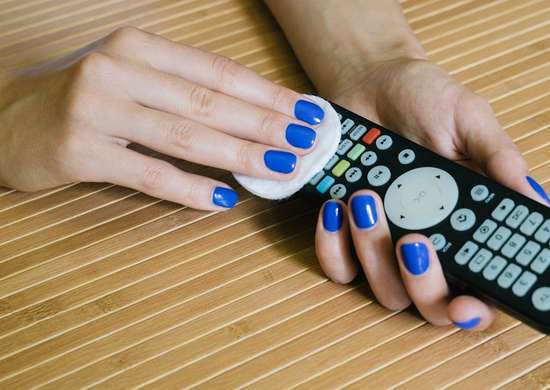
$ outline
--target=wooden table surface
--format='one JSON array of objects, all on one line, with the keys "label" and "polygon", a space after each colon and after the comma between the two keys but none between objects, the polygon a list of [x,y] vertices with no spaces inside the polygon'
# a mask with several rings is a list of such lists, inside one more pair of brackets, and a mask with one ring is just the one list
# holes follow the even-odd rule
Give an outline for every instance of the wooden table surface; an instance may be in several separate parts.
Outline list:
[{"label": "wooden table surface", "polygon": [[[548,388],[550,384],[550,339],[502,313],[488,331],[475,334],[428,325],[411,310],[395,313],[378,306],[364,283],[343,286],[331,283],[320,273],[313,251],[314,210],[298,199],[281,204],[261,200],[239,190],[241,202],[234,210],[219,214],[196,211],[107,184],[76,184],[37,193],[20,193],[0,188],[0,389],[37,387],[154,388],[289,388],[439,388]],[[204,48],[233,58],[274,81],[305,92],[312,89],[276,24],[261,1],[245,0],[0,0],[0,67],[13,68],[54,58],[95,40],[122,25],[134,25],[178,41]],[[405,0],[401,4],[412,26],[431,58],[469,87],[489,99],[502,125],[523,152],[534,177],[550,191],[550,0]],[[212,175],[224,177],[234,184],[226,173],[209,170]]]}]

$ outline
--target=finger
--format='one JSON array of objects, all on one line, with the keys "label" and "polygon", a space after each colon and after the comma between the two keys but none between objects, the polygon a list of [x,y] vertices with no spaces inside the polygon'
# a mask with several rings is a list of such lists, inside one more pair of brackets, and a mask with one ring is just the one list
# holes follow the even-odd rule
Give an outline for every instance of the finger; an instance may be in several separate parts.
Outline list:
[{"label": "finger", "polygon": [[414,233],[403,236],[399,239],[396,245],[397,256],[402,278],[409,296],[419,311],[426,320],[435,325],[446,325],[450,323],[447,313],[447,307],[449,300],[449,291],[438,257],[429,240],[425,237],[419,234]]},{"label": "finger", "polygon": [[116,145],[109,145],[103,153],[104,159],[98,162],[98,180],[120,185],[134,189],[158,198],[174,202],[194,208],[204,210],[226,210],[233,207],[237,201],[237,193],[224,183],[208,178],[184,172],[164,161],[140,154],[129,149]]},{"label": "finger", "polygon": [[470,296],[458,296],[452,300],[448,306],[448,316],[455,326],[467,330],[483,330],[489,327],[495,319],[495,310],[477,298]]},{"label": "finger", "polygon": [[347,212],[345,204],[338,200],[330,200],[325,202],[319,214],[316,233],[316,254],[322,269],[327,276],[335,282],[344,284],[352,281],[357,276],[357,269],[351,253],[348,240],[349,234],[349,228],[346,214]]},{"label": "finger", "polygon": [[362,190],[353,194],[348,203],[348,207],[351,211],[350,222],[350,227],[356,253],[374,294],[380,303],[387,308],[394,310],[402,309],[408,306],[410,302],[400,277],[399,272],[394,260],[393,247],[387,221],[385,217],[381,200],[375,192],[367,190]]}]

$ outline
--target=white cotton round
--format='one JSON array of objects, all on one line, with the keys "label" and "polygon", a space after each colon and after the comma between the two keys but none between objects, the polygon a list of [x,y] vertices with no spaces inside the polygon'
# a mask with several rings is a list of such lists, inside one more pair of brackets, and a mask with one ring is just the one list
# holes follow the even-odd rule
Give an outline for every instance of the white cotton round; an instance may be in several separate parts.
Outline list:
[{"label": "white cotton round", "polygon": [[233,174],[236,180],[248,191],[260,197],[275,200],[287,198],[300,190],[304,185],[308,183],[315,174],[320,171],[335,153],[341,138],[341,125],[336,112],[332,107],[329,102],[319,97],[308,95],[308,97],[322,108],[325,114],[323,121],[316,129],[317,135],[317,142],[313,151],[306,155],[301,157],[297,166],[297,172],[293,179],[289,181],[280,181],[256,178],[236,173]]}]

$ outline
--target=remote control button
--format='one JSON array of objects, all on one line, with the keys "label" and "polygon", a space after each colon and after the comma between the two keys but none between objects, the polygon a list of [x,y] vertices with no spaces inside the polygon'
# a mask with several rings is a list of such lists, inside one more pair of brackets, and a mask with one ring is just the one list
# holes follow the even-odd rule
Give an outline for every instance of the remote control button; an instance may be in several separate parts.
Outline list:
[{"label": "remote control button", "polygon": [[521,272],[521,268],[518,266],[512,263],[510,263],[502,273],[497,280],[498,285],[501,287],[506,289],[509,288],[519,275]]},{"label": "remote control button", "polygon": [[530,269],[540,274],[542,274],[547,270],[550,265],[550,250],[546,249],[543,249],[531,264]]},{"label": "remote control button", "polygon": [[356,167],[352,167],[346,171],[345,176],[346,180],[351,183],[357,182],[357,181],[361,179],[362,175],[362,171],[358,168]]},{"label": "remote control button", "polygon": [[503,221],[513,208],[514,207],[514,203],[511,199],[505,198],[499,204],[493,211],[491,215],[492,217],[498,221]]},{"label": "remote control button", "polygon": [[473,258],[468,265],[469,268],[472,272],[477,273],[481,271],[489,261],[492,257],[492,253],[488,250],[481,248]]},{"label": "remote control button", "polygon": [[542,222],[544,218],[543,218],[542,214],[541,214],[537,212],[532,212],[528,217],[521,225],[520,228],[520,232],[526,235],[532,235]]},{"label": "remote control button", "polygon": [[520,264],[525,266],[529,265],[529,264],[542,247],[537,243],[533,241],[529,241],[523,248],[520,252],[516,257],[516,261]]},{"label": "remote control button", "polygon": [[334,184],[335,180],[335,179],[329,176],[325,176],[321,182],[316,186],[317,191],[323,194]]},{"label": "remote control button", "polygon": [[470,194],[473,200],[479,202],[484,200],[488,197],[489,193],[489,189],[484,185],[479,184],[473,187]]},{"label": "remote control button", "polygon": [[405,165],[409,164],[413,162],[415,158],[415,154],[413,150],[409,149],[403,149],[398,155],[398,160],[401,164]]},{"label": "remote control button", "polygon": [[336,184],[330,189],[329,194],[330,194],[332,198],[338,199],[343,198],[346,194],[347,190],[345,186],[342,184]]},{"label": "remote control button", "polygon": [[355,124],[354,121],[348,118],[342,123],[341,130],[341,134],[343,135],[347,133],[354,125]]},{"label": "remote control button", "polygon": [[529,213],[529,211],[526,207],[522,205],[518,205],[509,216],[506,220],[506,224],[510,227],[515,229],[519,226],[522,221],[526,218]]},{"label": "remote control button", "polygon": [[325,172],[321,171],[319,172],[313,176],[314,177],[310,180],[309,184],[315,186],[321,179],[324,175],[324,173]]},{"label": "remote control button", "polygon": [[526,238],[520,234],[514,233],[512,236],[506,243],[503,247],[501,251],[501,253],[505,256],[509,258],[513,258],[519,250],[522,245],[526,242]]},{"label": "remote control button", "polygon": [[496,231],[492,237],[488,240],[487,245],[490,249],[497,251],[511,235],[511,231],[505,227],[501,226]]},{"label": "remote control button", "polygon": [[337,150],[337,154],[342,155],[343,155],[348,152],[348,151],[353,145],[352,141],[348,139],[343,139],[339,144]]},{"label": "remote control button", "polygon": [[354,161],[365,151],[366,147],[362,144],[356,144],[349,152],[347,155],[347,156],[350,160]]},{"label": "remote control button", "polygon": [[537,280],[537,276],[532,273],[526,270],[515,283],[512,288],[512,291],[516,296],[521,297],[525,296]]},{"label": "remote control button", "polygon": [[459,231],[465,231],[473,227],[476,221],[475,215],[470,209],[462,208],[455,211],[451,216],[450,222],[453,229]]},{"label": "remote control button", "polygon": [[362,125],[358,125],[350,134],[349,136],[353,141],[357,141],[366,133],[367,129],[366,127]]},{"label": "remote control button", "polygon": [[370,185],[377,187],[381,186],[385,184],[390,180],[391,176],[390,170],[386,166],[380,165],[372,168],[367,175],[367,179]]},{"label": "remote control button", "polygon": [[501,257],[497,256],[495,256],[484,270],[483,273],[484,278],[490,281],[493,281],[507,265],[507,261]]},{"label": "remote control button", "polygon": [[333,155],[326,164],[325,163],[324,169],[328,171],[328,170],[332,169],[337,162],[338,162],[339,158],[337,155]]},{"label": "remote control button", "polygon": [[393,142],[392,138],[388,135],[383,135],[379,137],[378,137],[376,141],[376,147],[380,150],[386,150],[390,148],[392,146]]},{"label": "remote control button", "polygon": [[411,230],[421,230],[438,224],[450,215],[458,201],[458,187],[453,177],[443,170],[431,167],[420,167],[406,172],[393,181],[385,194],[384,205],[387,217],[394,224],[404,229]]},{"label": "remote control button", "polygon": [[377,137],[381,134],[381,131],[379,129],[375,128],[371,128],[367,133],[362,139],[363,142],[368,145],[372,144]]},{"label": "remote control button", "polygon": [[533,306],[540,311],[550,311],[550,287],[540,287],[535,290],[531,298]]},{"label": "remote control button", "polygon": [[362,155],[360,160],[363,165],[366,166],[371,166],[375,164],[377,160],[377,156],[375,152],[373,151],[367,151]]},{"label": "remote control button", "polygon": [[455,255],[455,261],[460,265],[464,265],[468,263],[468,262],[477,250],[478,249],[478,245],[473,242],[469,241],[467,241],[462,247]]},{"label": "remote control button", "polygon": [[338,113],[337,112],[337,116],[340,121],[342,121],[343,117],[342,114]]},{"label": "remote control button", "polygon": [[429,238],[433,246],[436,251],[439,251],[445,247],[446,243],[446,239],[443,234],[437,233],[433,233]]},{"label": "remote control button", "polygon": [[334,176],[339,177],[351,166],[350,162],[346,160],[340,160],[338,164],[333,168],[332,173]]},{"label": "remote control button", "polygon": [[489,219],[486,219],[478,228],[475,232],[473,236],[473,238],[477,241],[481,243],[484,243],[487,239],[494,231],[497,227],[497,224],[493,221]]},{"label": "remote control button", "polygon": [[550,220],[546,220],[545,222],[538,230],[535,234],[535,239],[543,244],[548,242],[550,238]]}]

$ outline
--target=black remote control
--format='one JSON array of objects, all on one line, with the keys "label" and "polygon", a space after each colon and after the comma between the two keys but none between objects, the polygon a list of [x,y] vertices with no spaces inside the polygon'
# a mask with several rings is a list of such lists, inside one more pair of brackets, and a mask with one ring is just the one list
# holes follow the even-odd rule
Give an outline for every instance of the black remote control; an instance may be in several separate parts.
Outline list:
[{"label": "black remote control", "polygon": [[332,198],[347,200],[352,193],[360,189],[373,189],[382,198],[393,241],[412,231],[419,232],[429,237],[438,253],[446,278],[455,288],[481,296],[494,303],[519,319],[550,335],[550,209],[473,171],[443,157],[387,129],[333,103],[342,123],[342,138],[336,153],[302,190],[305,195],[322,201]]}]

